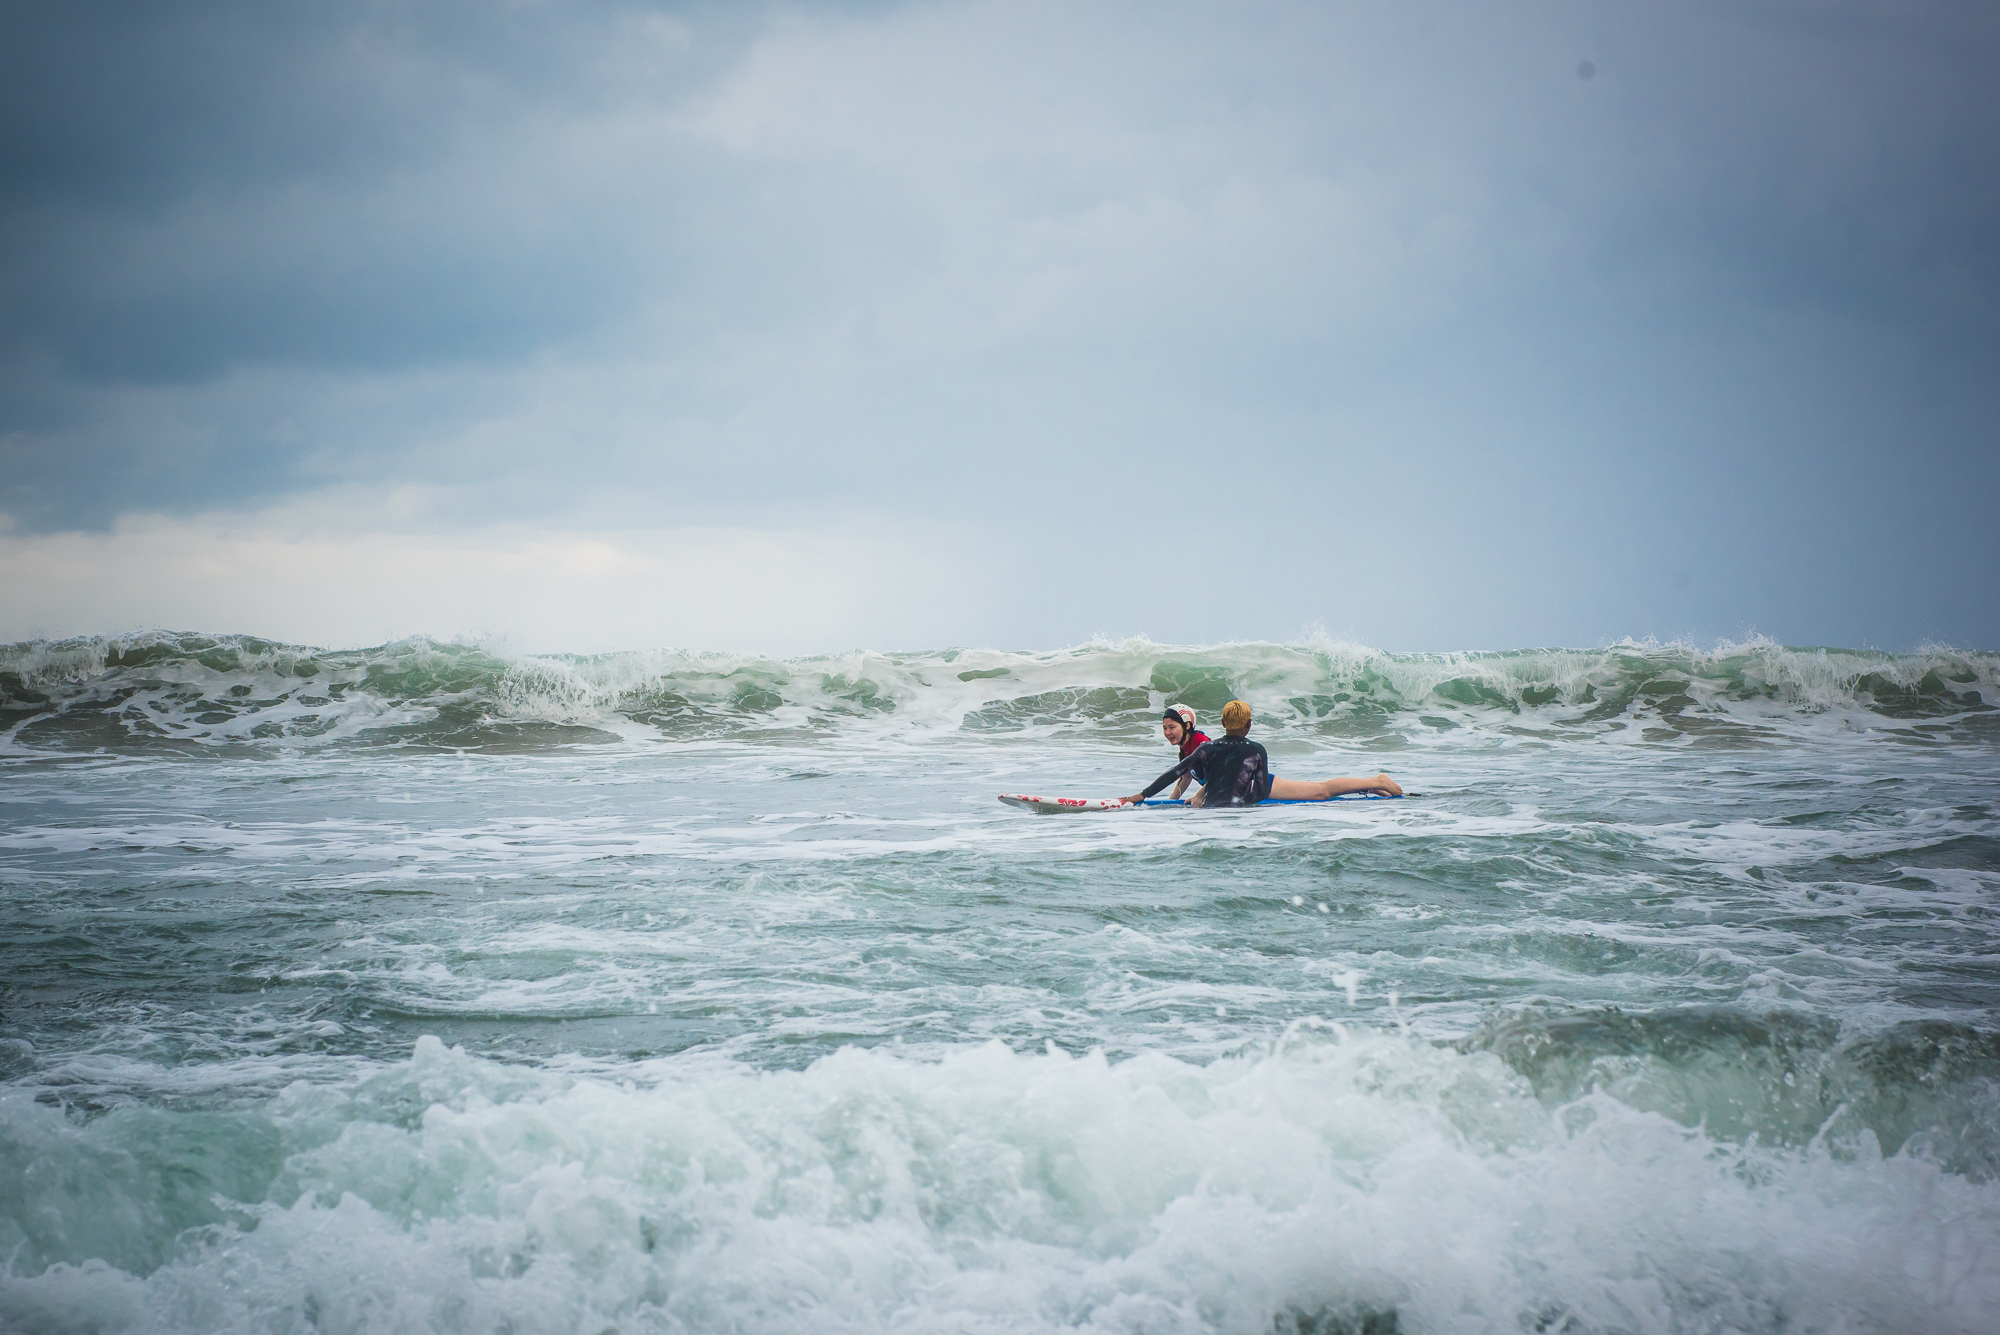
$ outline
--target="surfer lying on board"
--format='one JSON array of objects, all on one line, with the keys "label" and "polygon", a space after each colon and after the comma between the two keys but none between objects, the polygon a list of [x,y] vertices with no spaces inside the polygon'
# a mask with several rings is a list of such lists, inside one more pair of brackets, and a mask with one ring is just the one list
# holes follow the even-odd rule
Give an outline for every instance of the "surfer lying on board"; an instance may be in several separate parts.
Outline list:
[{"label": "surfer lying on board", "polygon": [[[1222,712],[1226,738],[1204,740],[1190,750],[1184,744],[1181,761],[1142,792],[1122,800],[1135,803],[1150,797],[1178,778],[1184,787],[1187,775],[1195,775],[1204,785],[1188,801],[1193,806],[1251,805],[1268,798],[1309,801],[1324,800],[1347,793],[1370,792],[1396,796],[1404,790],[1384,773],[1368,778],[1338,778],[1315,782],[1280,779],[1271,774],[1266,749],[1246,737],[1251,723],[1251,708],[1242,700],[1231,700]],[[1187,711],[1182,732],[1192,731],[1192,711]],[[1163,724],[1170,742],[1174,734]]]},{"label": "surfer lying on board", "polygon": [[[1186,760],[1202,745],[1211,740],[1207,735],[1197,730],[1195,712],[1185,704],[1168,706],[1163,717],[1162,730],[1166,741],[1177,748],[1180,760]],[[1171,796],[1176,799],[1182,796],[1190,782],[1205,783],[1205,772],[1198,764],[1187,773],[1181,774],[1175,784]]]}]

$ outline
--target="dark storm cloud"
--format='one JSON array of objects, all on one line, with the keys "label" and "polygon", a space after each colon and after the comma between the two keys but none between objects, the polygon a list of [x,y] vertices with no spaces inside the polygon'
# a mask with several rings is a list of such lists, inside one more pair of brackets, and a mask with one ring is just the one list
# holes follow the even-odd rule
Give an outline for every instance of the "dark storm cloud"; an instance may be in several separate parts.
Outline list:
[{"label": "dark storm cloud", "polygon": [[[637,234],[617,210],[634,202],[567,174],[548,132],[635,104],[684,98],[747,40],[753,11],[718,6],[230,3],[161,5],[84,3],[13,6],[0,55],[0,435],[8,466],[0,507],[31,528],[102,524],[133,506],[174,511],[271,496],[345,472],[325,459],[332,443],[301,433],[294,406],[221,394],[204,411],[147,391],[208,383],[249,367],[361,373],[511,362],[594,329],[657,292],[629,275],[675,226],[674,200],[646,200],[649,230]],[[408,451],[413,433],[446,425],[418,403],[389,437],[367,432],[346,448]],[[693,160],[676,173],[689,193],[702,190],[705,164]]]},{"label": "dark storm cloud", "polygon": [[[551,200],[484,197],[455,167],[542,118],[586,117],[634,93],[634,74],[606,56],[620,37],[643,40],[644,11],[610,6],[219,4],[19,5],[0,55],[0,292],[6,296],[6,350],[93,382],[201,380],[246,362],[380,367],[514,355],[590,326],[626,295],[616,284],[620,238]],[[691,43],[652,41],[645,81],[666,92],[699,77]],[[519,225],[478,211],[499,201],[528,213]]]}]

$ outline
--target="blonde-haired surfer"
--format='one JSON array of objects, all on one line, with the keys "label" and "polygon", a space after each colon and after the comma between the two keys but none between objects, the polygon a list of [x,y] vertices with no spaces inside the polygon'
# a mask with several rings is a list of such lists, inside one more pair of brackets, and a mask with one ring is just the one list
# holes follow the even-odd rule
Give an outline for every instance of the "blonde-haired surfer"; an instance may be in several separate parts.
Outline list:
[{"label": "blonde-haired surfer", "polygon": [[1152,796],[1170,783],[1194,773],[1203,775],[1203,785],[1188,801],[1193,806],[1251,805],[1270,798],[1295,801],[1325,800],[1349,793],[1374,793],[1399,797],[1404,790],[1384,773],[1366,778],[1345,777],[1313,782],[1279,779],[1271,773],[1268,754],[1263,746],[1246,738],[1253,717],[1248,703],[1232,699],[1221,712],[1225,738],[1206,741],[1192,750],[1184,750],[1180,762],[1140,793],[1123,800],[1134,804]]}]

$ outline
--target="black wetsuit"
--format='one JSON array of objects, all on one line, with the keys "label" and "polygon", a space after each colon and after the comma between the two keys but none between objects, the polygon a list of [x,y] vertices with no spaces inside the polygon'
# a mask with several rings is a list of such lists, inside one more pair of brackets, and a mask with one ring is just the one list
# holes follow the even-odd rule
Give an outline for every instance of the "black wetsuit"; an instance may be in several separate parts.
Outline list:
[{"label": "black wetsuit", "polygon": [[1165,788],[1183,774],[1193,772],[1205,773],[1203,806],[1237,806],[1254,804],[1265,799],[1271,790],[1271,772],[1267,752],[1260,744],[1239,736],[1226,736],[1221,739],[1207,740],[1144,790],[1142,797],[1150,797]]},{"label": "black wetsuit", "polygon": [[[1206,734],[1196,731],[1184,739],[1178,750],[1179,759],[1186,759],[1202,745],[1212,740]],[[1198,763],[1189,773],[1196,784],[1206,784],[1206,777],[1202,766]]]}]

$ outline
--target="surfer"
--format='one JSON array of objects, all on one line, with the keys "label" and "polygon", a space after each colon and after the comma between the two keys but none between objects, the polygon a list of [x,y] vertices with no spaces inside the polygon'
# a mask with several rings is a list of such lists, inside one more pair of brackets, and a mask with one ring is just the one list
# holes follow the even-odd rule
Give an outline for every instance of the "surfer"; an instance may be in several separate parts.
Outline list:
[{"label": "surfer", "polygon": [[[1344,777],[1315,782],[1280,779],[1271,773],[1267,750],[1247,738],[1252,712],[1246,701],[1232,700],[1221,712],[1226,738],[1204,740],[1189,750],[1183,741],[1180,761],[1142,792],[1124,800],[1134,804],[1154,795],[1178,778],[1177,795],[1192,774],[1204,785],[1188,801],[1192,806],[1251,805],[1268,798],[1302,801],[1323,800],[1348,793],[1369,792],[1397,797],[1404,790],[1384,773],[1365,778]],[[1192,729],[1190,710],[1181,731]],[[1176,739],[1163,722],[1163,730],[1171,741]]]},{"label": "surfer", "polygon": [[[1212,740],[1197,729],[1195,711],[1186,705],[1169,705],[1163,717],[1162,729],[1166,742],[1177,747],[1179,759],[1185,760],[1202,745]],[[1181,798],[1190,783],[1205,783],[1204,770],[1197,766],[1188,773],[1182,774],[1176,782],[1171,795],[1175,799]]]}]

